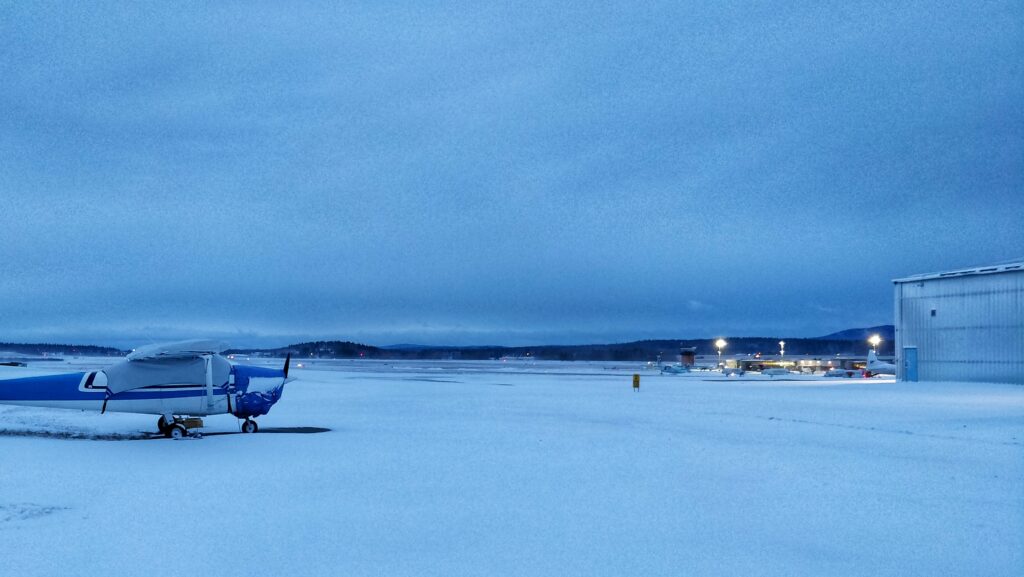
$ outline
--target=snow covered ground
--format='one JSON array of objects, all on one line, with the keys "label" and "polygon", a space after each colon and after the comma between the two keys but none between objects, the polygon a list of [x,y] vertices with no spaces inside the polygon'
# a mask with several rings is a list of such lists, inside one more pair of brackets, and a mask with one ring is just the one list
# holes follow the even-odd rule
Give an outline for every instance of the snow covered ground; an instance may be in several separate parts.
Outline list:
[{"label": "snow covered ground", "polygon": [[[156,418],[0,406],[0,576],[55,575],[586,575],[1022,575],[1024,568],[1024,386],[955,383],[902,385],[888,380],[657,375],[644,371],[640,393],[631,391],[632,365],[605,363],[306,362],[256,435],[221,434],[238,431],[234,417],[209,417],[202,440],[145,439]],[[0,378],[37,374],[45,365],[0,369]],[[53,368],[72,370],[97,364],[87,358]]]}]

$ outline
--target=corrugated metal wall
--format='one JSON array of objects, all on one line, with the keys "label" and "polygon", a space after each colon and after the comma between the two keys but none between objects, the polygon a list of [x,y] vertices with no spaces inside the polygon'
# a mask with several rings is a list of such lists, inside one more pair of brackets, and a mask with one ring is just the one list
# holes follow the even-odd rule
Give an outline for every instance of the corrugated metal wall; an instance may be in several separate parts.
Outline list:
[{"label": "corrugated metal wall", "polygon": [[904,380],[903,347],[918,347],[918,372],[920,381],[974,381],[1024,384],[1024,270],[897,282],[895,286],[895,306],[898,377]]}]

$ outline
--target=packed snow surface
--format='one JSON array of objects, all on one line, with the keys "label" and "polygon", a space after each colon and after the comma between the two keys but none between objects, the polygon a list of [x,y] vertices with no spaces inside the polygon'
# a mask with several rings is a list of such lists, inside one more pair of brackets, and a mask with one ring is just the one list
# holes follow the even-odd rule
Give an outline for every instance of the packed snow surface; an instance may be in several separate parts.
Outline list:
[{"label": "packed snow surface", "polygon": [[[574,363],[363,362],[339,361],[293,364],[294,381],[254,435],[234,434],[239,424],[232,416],[208,417],[202,439],[151,439],[155,417],[0,406],[0,576],[73,575],[484,575],[565,576],[746,575],[1022,575],[1024,567],[1024,386],[957,383],[900,383],[877,379],[724,377],[710,372],[666,377],[628,364]],[[80,359],[56,367],[0,368],[0,378],[101,367],[103,362]],[[640,393],[632,390],[632,373],[642,374]]]}]

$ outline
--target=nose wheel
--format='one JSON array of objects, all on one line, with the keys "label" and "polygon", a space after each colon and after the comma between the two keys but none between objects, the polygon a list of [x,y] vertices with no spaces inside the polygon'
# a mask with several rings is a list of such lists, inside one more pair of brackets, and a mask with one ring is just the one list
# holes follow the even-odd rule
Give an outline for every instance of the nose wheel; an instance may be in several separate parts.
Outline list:
[{"label": "nose wheel", "polygon": [[257,423],[253,420],[248,418],[242,423],[241,429],[243,433],[255,433],[258,431],[258,427]]}]

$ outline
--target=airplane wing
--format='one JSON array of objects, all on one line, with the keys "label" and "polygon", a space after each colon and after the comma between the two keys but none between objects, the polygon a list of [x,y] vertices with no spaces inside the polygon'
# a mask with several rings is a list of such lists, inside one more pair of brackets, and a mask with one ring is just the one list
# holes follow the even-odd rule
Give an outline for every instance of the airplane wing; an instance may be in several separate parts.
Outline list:
[{"label": "airplane wing", "polygon": [[138,361],[177,358],[192,358],[220,353],[228,349],[228,345],[222,342],[210,340],[187,340],[169,343],[156,344],[137,348],[125,358],[131,361]]}]

